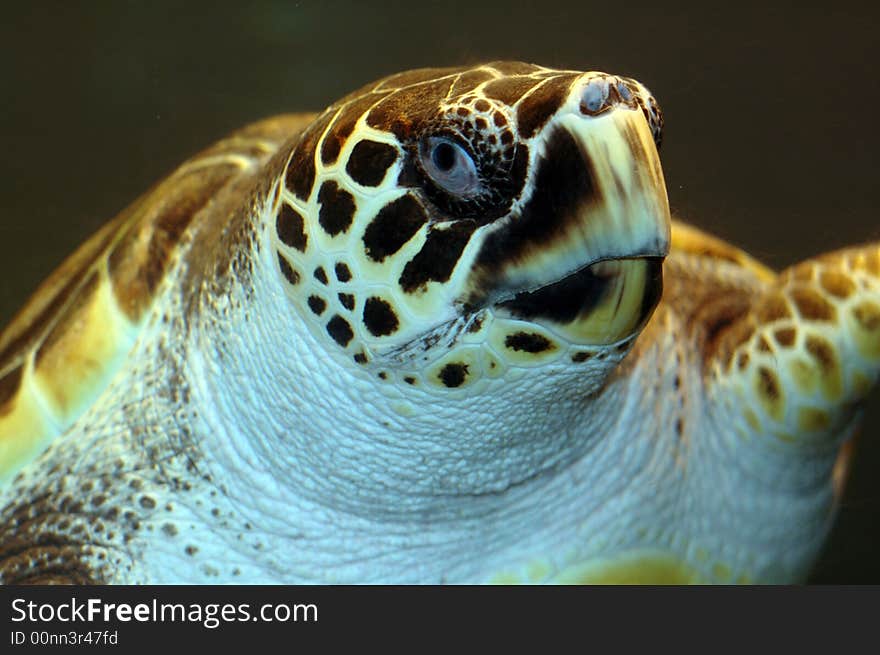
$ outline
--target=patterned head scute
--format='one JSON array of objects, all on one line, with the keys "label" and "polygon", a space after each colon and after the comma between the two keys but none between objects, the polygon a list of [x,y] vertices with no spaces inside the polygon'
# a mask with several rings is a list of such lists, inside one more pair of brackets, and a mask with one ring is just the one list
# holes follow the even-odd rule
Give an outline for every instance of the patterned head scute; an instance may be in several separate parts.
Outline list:
[{"label": "patterned head scute", "polygon": [[659,296],[660,263],[668,244],[668,207],[656,150],[662,123],[658,106],[644,87],[634,80],[604,74],[552,70],[525,64],[505,62],[465,69],[423,69],[391,76],[345,97],[320,115],[292,151],[275,208],[277,260],[291,296],[314,329],[361,365],[374,368],[381,377],[456,389],[485,376],[498,377],[510,366],[530,366],[569,355],[571,361],[585,360],[582,349],[615,344],[633,337],[650,314]]}]

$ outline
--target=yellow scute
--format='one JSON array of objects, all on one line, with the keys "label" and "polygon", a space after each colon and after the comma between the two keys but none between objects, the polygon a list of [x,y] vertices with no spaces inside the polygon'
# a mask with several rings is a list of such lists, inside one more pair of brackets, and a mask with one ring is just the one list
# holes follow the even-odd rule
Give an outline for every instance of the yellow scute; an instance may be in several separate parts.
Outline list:
[{"label": "yellow scute", "polygon": [[664,585],[700,584],[701,578],[695,570],[677,557],[660,553],[635,553],[618,556],[612,559],[598,560],[570,567],[562,572],[550,582],[561,584],[604,584],[627,585],[631,584]]}]

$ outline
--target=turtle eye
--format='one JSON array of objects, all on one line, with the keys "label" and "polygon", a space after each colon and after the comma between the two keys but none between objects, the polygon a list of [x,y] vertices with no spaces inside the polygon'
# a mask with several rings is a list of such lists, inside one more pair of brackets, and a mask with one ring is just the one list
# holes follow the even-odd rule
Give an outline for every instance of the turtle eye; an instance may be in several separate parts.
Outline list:
[{"label": "turtle eye", "polygon": [[433,136],[423,140],[420,146],[419,155],[421,164],[423,169],[433,182],[445,191],[456,196],[472,196],[480,189],[480,181],[478,171],[472,158],[465,148],[450,138],[439,136]]}]

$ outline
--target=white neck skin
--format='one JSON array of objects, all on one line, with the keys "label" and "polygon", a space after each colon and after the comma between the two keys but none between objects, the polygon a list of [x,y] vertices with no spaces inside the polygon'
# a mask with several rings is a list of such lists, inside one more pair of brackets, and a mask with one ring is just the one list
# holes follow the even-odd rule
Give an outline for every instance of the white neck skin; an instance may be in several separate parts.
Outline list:
[{"label": "white neck skin", "polygon": [[[483,582],[512,572],[538,582],[589,559],[647,546],[688,555],[693,547],[731,554],[725,565],[765,579],[789,580],[799,575],[819,545],[827,523],[830,494],[821,483],[808,498],[777,487],[774,477],[745,472],[748,457],[764,459],[761,453],[731,447],[707,422],[693,421],[683,437],[673,427],[680,416],[672,379],[680,374],[693,399],[704,396],[699,378],[674,365],[677,329],[642,354],[632,375],[608,377],[621,355],[572,367],[568,361],[507,375],[476,394],[446,394],[388,383],[316,338],[292,307],[277,274],[265,216],[261,218],[252,284],[234,285],[221,297],[204,295],[188,335],[186,372],[198,417],[191,426],[197,470],[211,482],[177,500],[188,513],[186,538],[200,547],[198,562],[177,552],[147,560],[143,577],[155,582]],[[718,486],[760,502],[734,503]],[[755,536],[763,549],[755,556]]]},{"label": "white neck skin", "polygon": [[[546,485],[539,474],[577,460],[598,443],[618,412],[619,401],[590,397],[621,355],[575,369],[563,363],[529,371],[511,372],[479,394],[459,394],[404,387],[379,379],[374,371],[353,365],[346,353],[333,353],[330,339],[319,342],[288,300],[274,260],[264,217],[252,286],[246,291],[237,286],[218,301],[204,302],[193,330],[188,362],[194,407],[210,408],[201,415],[200,450],[206,467],[234,504],[245,506],[275,533],[340,533],[340,525],[417,537],[429,525],[445,532],[514,510],[518,498],[529,498],[538,513],[543,495],[529,492]],[[536,515],[517,511],[520,526],[536,519]],[[585,421],[592,426],[589,434],[577,429]]]}]

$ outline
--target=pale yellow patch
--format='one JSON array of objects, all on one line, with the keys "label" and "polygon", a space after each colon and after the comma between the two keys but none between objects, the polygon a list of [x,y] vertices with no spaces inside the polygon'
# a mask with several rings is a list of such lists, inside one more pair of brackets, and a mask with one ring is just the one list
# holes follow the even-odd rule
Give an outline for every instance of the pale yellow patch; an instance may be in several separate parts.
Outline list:
[{"label": "pale yellow patch", "polygon": [[677,557],[660,553],[634,553],[606,560],[600,560],[570,567],[559,574],[552,582],[564,584],[641,584],[656,585],[671,584],[675,585],[686,584],[699,584],[701,579],[697,571]]},{"label": "pale yellow patch", "polygon": [[48,413],[40,400],[39,391],[34,388],[31,377],[27,374],[23,379],[21,388],[11,402],[11,410],[0,418],[0,483],[11,477],[26,464],[37,456],[61,430],[57,420]]}]

